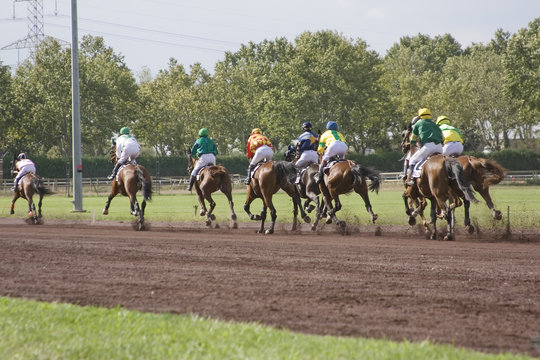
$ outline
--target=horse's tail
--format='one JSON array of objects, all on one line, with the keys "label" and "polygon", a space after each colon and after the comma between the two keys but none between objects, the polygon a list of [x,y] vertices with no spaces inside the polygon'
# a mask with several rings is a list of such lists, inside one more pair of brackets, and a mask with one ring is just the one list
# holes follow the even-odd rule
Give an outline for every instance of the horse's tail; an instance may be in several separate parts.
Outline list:
[{"label": "horse's tail", "polygon": [[31,183],[32,181],[32,184],[37,193],[41,196],[53,193],[43,185],[43,183],[39,177],[33,177]]},{"label": "horse's tail", "polygon": [[275,168],[276,174],[276,182],[279,184],[285,177],[289,183],[294,183],[296,176],[296,169],[294,165],[290,162],[284,161],[275,161],[273,165],[274,170]]},{"label": "horse's tail", "polygon": [[445,166],[449,179],[456,179],[459,189],[463,192],[465,199],[471,202],[476,203],[479,201],[474,197],[474,192],[472,189],[465,176],[463,168],[456,158],[449,157],[445,157],[444,162]]},{"label": "horse's tail", "polygon": [[[492,160],[483,158],[476,158],[476,162],[470,164],[475,168],[475,164],[478,164],[485,169],[483,185],[485,188],[491,185],[495,185],[501,182],[504,178],[506,174],[507,170],[496,162]],[[473,159],[468,160],[472,161]]]},{"label": "horse's tail", "polygon": [[381,177],[380,173],[376,170],[365,167],[360,164],[356,164],[351,167],[351,171],[355,177],[361,177],[363,176],[368,178],[371,180],[371,184],[368,186],[369,190],[374,191],[378,193],[381,182]]},{"label": "horse's tail", "polygon": [[139,181],[142,185],[142,190],[143,196],[145,200],[151,200],[152,196],[152,186],[151,181],[147,181],[145,174],[139,165],[137,165],[136,168],[136,173]]}]

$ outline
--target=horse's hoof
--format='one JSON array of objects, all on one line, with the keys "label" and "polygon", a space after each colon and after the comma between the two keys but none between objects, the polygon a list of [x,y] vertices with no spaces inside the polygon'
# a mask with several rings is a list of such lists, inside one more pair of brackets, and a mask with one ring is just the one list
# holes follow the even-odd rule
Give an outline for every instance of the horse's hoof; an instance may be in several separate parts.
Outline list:
[{"label": "horse's hoof", "polygon": [[216,217],[214,214],[211,214],[210,219],[213,221],[215,221]]},{"label": "horse's hoof", "polygon": [[303,219],[305,223],[310,223],[311,221],[310,217],[306,215]]},{"label": "horse's hoof", "polygon": [[432,240],[436,240],[437,235],[436,234],[434,231],[430,236],[429,239]]},{"label": "horse's hoof", "polygon": [[264,229],[258,229],[256,233],[260,234],[264,233]]},{"label": "horse's hoof", "polygon": [[329,215],[326,220],[326,224],[331,224],[332,223],[332,219]]},{"label": "horse's hoof", "polygon": [[209,219],[208,218],[205,222],[206,226],[209,227],[211,226],[211,220]]},{"label": "horse's hoof", "polygon": [[201,209],[200,212],[200,216],[205,216],[206,214],[206,210]]},{"label": "horse's hoof", "polygon": [[466,228],[467,231],[469,235],[472,235],[475,231],[475,227],[472,225],[468,225]]},{"label": "horse's hoof", "polygon": [[238,229],[238,225],[235,221],[232,226],[232,229]]},{"label": "horse's hoof", "polygon": [[453,241],[454,239],[454,235],[452,234],[447,234],[444,238],[443,240],[446,241]]},{"label": "horse's hoof", "polygon": [[108,210],[106,209],[105,208],[102,212],[103,215],[108,215]]},{"label": "horse's hoof", "polygon": [[10,214],[13,215],[15,213],[14,210],[10,210]]},{"label": "horse's hoof", "polygon": [[315,232],[316,230],[317,232],[317,225],[315,224],[314,223],[311,227],[311,231]]},{"label": "horse's hoof", "polygon": [[237,220],[237,216],[238,215],[235,214],[231,215],[231,219],[232,221],[236,221]]},{"label": "horse's hoof", "polygon": [[375,222],[378,218],[378,215],[377,214],[373,214],[372,218],[372,222],[375,223]]},{"label": "horse's hoof", "polygon": [[416,225],[416,221],[415,217],[410,216],[408,219],[408,223],[410,226],[414,226]]},{"label": "horse's hoof", "polygon": [[267,235],[275,233],[274,232],[274,230],[272,229],[267,229],[265,233]]},{"label": "horse's hoof", "polygon": [[502,215],[501,211],[497,210],[498,211],[495,211],[494,219],[497,220],[502,220]]},{"label": "horse's hoof", "polygon": [[311,205],[305,208],[305,210],[306,212],[311,213],[316,207],[313,205]]}]

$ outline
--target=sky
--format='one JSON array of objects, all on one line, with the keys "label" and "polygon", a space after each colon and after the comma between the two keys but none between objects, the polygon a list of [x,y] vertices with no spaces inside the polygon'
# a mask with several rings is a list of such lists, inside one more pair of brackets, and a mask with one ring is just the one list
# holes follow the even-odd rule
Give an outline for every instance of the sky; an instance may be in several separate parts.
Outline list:
[{"label": "sky", "polygon": [[[540,0],[379,0],[375,1],[359,0],[98,0],[77,0],[79,38],[86,34],[104,37],[106,45],[124,57],[125,63],[137,75],[146,67],[155,76],[160,69],[166,69],[170,58],[174,58],[188,70],[191,65],[198,62],[211,73],[218,61],[222,60],[226,51],[236,52],[242,44],[285,37],[291,42],[304,31],[333,30],[350,39],[361,39],[368,44],[368,48],[384,56],[387,50],[404,36],[428,35],[432,37],[449,33],[465,48],[473,43],[489,43],[498,28],[513,33],[528,26],[529,22],[540,15]],[[0,49],[28,35],[27,7],[31,2],[20,0],[0,0]],[[41,0],[43,4],[44,34],[71,43],[71,0]],[[0,50],[0,62],[14,67],[28,56],[28,49],[16,50]]]}]

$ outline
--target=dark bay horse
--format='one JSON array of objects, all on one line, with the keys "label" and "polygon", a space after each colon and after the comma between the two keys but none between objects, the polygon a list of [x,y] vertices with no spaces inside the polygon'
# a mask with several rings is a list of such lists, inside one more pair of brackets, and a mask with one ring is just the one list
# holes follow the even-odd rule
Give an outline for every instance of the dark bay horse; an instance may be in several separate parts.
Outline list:
[{"label": "dark bay horse", "polygon": [[[316,219],[312,225],[311,230],[316,231],[318,223],[324,214],[323,203],[319,200],[320,188],[316,181],[315,176],[318,172],[318,164],[310,164],[302,173],[300,177],[300,182],[298,188],[300,197],[306,200],[303,206],[304,210],[309,213],[314,209],[316,209]],[[288,150],[285,152],[284,157],[285,161],[291,162],[294,164],[298,158],[296,148],[289,145]],[[310,204],[310,202],[314,202],[315,206]]]},{"label": "dark bay horse", "polygon": [[[324,202],[328,212],[327,224],[332,219],[337,226],[345,227],[346,223],[337,219],[336,212],[340,210],[342,206],[339,195],[348,193],[354,191],[361,196],[365,204],[366,209],[370,215],[370,221],[374,224],[379,215],[374,213],[369,199],[368,190],[378,192],[380,187],[381,179],[379,172],[375,170],[365,167],[351,160],[345,160],[334,163],[329,170],[324,172],[323,179],[320,184],[320,188],[323,195]],[[368,187],[366,178],[369,178],[371,182]]]},{"label": "dark bay horse", "polygon": [[[296,175],[296,169],[292,163],[284,161],[269,161],[261,164],[255,171],[247,188],[247,197],[244,205],[244,209],[249,216],[251,220],[261,220],[261,225],[257,233],[273,234],[275,223],[277,217],[276,210],[273,204],[272,199],[273,195],[280,189],[284,190],[293,200],[294,210],[293,215],[294,215],[292,231],[296,231],[298,222],[297,217],[299,207],[303,220],[307,223],[311,222],[309,218],[302,207],[299,194],[294,183]],[[263,199],[263,208],[260,215],[255,215],[250,212],[250,204],[257,198]],[[264,226],[268,209],[270,209],[271,221],[271,227],[265,231]]]},{"label": "dark bay horse", "polygon": [[[214,165],[202,169],[199,176],[199,179],[194,183],[197,194],[198,200],[201,206],[200,216],[206,216],[206,225],[211,227],[211,222],[216,219],[213,213],[216,204],[212,197],[212,193],[220,190],[228,199],[230,210],[230,224],[231,228],[236,229],[238,228],[237,221],[237,217],[234,210],[234,204],[232,198],[232,183],[228,172],[225,167],[218,165]],[[188,160],[188,174],[192,171],[195,166],[197,160],[193,159],[190,150],[186,148],[186,153]],[[205,198],[211,208],[208,211],[205,204]]]},{"label": "dark bay horse", "polygon": [[[10,214],[14,214],[14,205],[16,201],[20,197],[27,200],[28,206],[29,223],[34,224],[41,224],[40,218],[42,218],[42,201],[45,194],[51,194],[49,190],[45,188],[40,177],[34,173],[26,173],[19,181],[13,196],[10,209]],[[11,170],[13,176],[18,173],[17,163],[18,161],[16,156],[11,163]],[[38,207],[37,211],[32,197],[37,194],[39,196]]]},{"label": "dark bay horse", "polygon": [[[117,177],[112,180],[112,187],[102,214],[107,215],[111,200],[118,194],[128,196],[130,201],[130,213],[137,217],[136,226],[137,230],[145,230],[144,218],[144,214],[147,200],[151,200],[152,192],[152,182],[151,177],[146,168],[141,165],[131,163],[122,167],[118,172]],[[117,160],[116,153],[116,145],[113,143],[110,153],[110,162],[116,164]],[[143,200],[140,207],[136,197],[137,190],[142,190]]]}]

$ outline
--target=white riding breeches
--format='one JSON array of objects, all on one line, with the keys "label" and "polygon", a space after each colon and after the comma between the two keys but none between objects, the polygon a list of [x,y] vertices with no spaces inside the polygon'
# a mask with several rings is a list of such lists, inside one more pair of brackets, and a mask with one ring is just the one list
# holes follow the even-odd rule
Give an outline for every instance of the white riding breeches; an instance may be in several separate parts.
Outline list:
[{"label": "white riding breeches", "polygon": [[327,148],[326,149],[322,158],[322,161],[327,161],[331,158],[335,156],[339,156],[340,159],[345,159],[348,148],[347,144],[341,141],[337,140],[332,142],[331,142]]},{"label": "white riding breeches", "polygon": [[314,150],[307,150],[303,152],[302,153],[297,161],[296,160],[295,166],[300,169],[304,168],[313,163],[317,164],[318,162],[318,155],[316,151]]},{"label": "white riding breeches", "polygon": [[443,149],[443,148],[442,144],[436,144],[432,142],[430,143],[426,143],[411,156],[409,162],[409,166],[412,167],[432,154],[437,153],[442,153]]},{"label": "white riding breeches", "polygon": [[272,160],[274,154],[272,148],[266,145],[262,145],[256,150],[254,155],[250,162],[250,165],[254,165],[263,160],[269,161]]},{"label": "white riding breeches", "polygon": [[196,176],[200,170],[201,169],[206,166],[215,165],[216,163],[216,158],[215,154],[211,153],[209,153],[201,155],[196,163],[194,168],[191,173],[191,176]]},{"label": "white riding breeches", "polygon": [[140,147],[138,143],[134,142],[128,142],[124,148],[122,150],[118,159],[118,162],[125,163],[128,161],[135,162],[137,161],[135,161],[138,156],[140,151]]},{"label": "white riding breeches", "polygon": [[22,167],[19,171],[15,179],[14,180],[14,184],[18,183],[19,180],[24,176],[29,173],[36,173],[36,169],[34,165],[29,164]]},{"label": "white riding breeches", "polygon": [[463,145],[462,143],[458,141],[453,141],[455,142],[447,142],[447,143],[443,145],[443,152],[442,150],[443,155],[454,156],[460,156],[463,151]]}]

